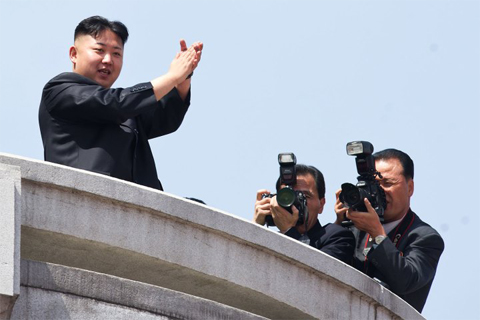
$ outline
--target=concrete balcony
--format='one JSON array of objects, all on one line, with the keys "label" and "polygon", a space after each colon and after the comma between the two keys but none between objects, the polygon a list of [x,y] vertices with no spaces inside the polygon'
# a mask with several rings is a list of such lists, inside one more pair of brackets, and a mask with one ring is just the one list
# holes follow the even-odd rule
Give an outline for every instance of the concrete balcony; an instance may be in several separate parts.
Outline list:
[{"label": "concrete balcony", "polygon": [[0,153],[0,318],[25,319],[48,319],[59,318],[82,319],[258,319],[262,317],[276,319],[424,319],[415,309],[373,280],[347,265],[317,250],[270,230],[222,211],[180,197],[102,175],[45,162]]}]

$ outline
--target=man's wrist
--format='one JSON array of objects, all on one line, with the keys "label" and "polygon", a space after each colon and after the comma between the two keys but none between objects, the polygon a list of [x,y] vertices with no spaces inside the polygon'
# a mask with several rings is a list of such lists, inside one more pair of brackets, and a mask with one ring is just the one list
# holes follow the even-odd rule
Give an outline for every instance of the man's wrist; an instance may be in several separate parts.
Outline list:
[{"label": "man's wrist", "polygon": [[374,240],[375,244],[380,245],[386,238],[386,236],[384,235],[379,235],[375,237]]},{"label": "man's wrist", "polygon": [[363,230],[366,231],[370,236],[370,237],[374,239],[375,238],[378,236],[382,235],[383,236],[387,236],[387,235],[382,225],[377,225],[379,226],[374,226],[372,230],[372,228],[369,228],[369,230]]},{"label": "man's wrist", "polygon": [[266,219],[264,216],[263,219],[259,216],[256,217],[254,217],[253,221],[257,224],[264,226],[266,223]]},{"label": "man's wrist", "polygon": [[279,227],[279,231],[284,234],[285,234],[294,227],[292,226],[290,226],[288,227],[280,229]]}]

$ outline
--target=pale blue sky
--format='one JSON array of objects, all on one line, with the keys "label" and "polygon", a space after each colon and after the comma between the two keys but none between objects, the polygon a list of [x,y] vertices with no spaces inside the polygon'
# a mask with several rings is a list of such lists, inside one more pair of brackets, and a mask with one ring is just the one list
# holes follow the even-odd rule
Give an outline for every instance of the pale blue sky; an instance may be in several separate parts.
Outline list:
[{"label": "pale blue sky", "polygon": [[181,196],[198,197],[214,207],[248,220],[252,218],[256,189],[273,188],[278,175],[277,153],[294,151],[299,162],[315,165],[324,173],[327,184],[327,205],[320,219],[323,224],[334,221],[334,193],[343,182],[356,182],[355,159],[346,155],[345,143],[355,140],[368,140],[379,150],[391,147],[408,152],[415,162],[415,193],[412,199],[412,209],[441,233],[446,245],[431,292],[423,313],[427,319],[479,319],[480,284],[479,211],[477,203],[480,197],[479,151],[480,59],[480,6],[478,1],[345,1],[341,0],[227,1],[20,1],[0,0],[0,116],[0,151],[36,159],[44,159],[38,125],[38,105],[43,85],[58,73],[71,70],[68,49],[73,41],[73,30],[81,19],[97,14],[124,22],[131,33],[126,46],[123,72],[115,85],[123,87],[150,80],[164,73],[178,48],[178,40],[184,37],[188,43],[199,40],[205,43],[202,61],[193,78],[191,107],[181,128],[176,133],[151,141],[160,178],[167,192]]}]

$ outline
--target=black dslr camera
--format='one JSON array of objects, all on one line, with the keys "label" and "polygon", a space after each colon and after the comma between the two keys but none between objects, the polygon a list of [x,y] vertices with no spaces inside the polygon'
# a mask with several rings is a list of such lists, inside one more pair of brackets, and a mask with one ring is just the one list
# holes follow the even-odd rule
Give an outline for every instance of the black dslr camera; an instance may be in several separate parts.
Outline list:
[{"label": "black dslr camera", "polygon": [[[346,147],[348,155],[356,156],[356,165],[359,176],[357,178],[358,181],[356,185],[345,183],[341,186],[342,191],[339,196],[339,200],[343,203],[345,207],[356,211],[367,212],[364,202],[364,198],[367,198],[377,213],[382,224],[384,220],[383,216],[386,205],[386,199],[384,191],[376,179],[376,176],[382,178],[381,174],[375,169],[375,161],[372,155],[374,147],[371,143],[364,141],[348,142]],[[341,223],[346,226],[352,225],[352,222],[347,220]]]},{"label": "black dslr camera", "polygon": [[[280,185],[286,185],[276,193],[278,204],[291,213],[292,213],[292,204],[299,210],[299,217],[296,225],[301,225],[304,223],[306,214],[308,214],[307,201],[306,196],[300,191],[293,190],[293,187],[296,183],[296,156],[292,153],[280,153],[278,156],[278,161],[280,165]],[[266,216],[266,226],[276,226],[271,215]],[[274,197],[275,194],[263,194],[261,198]]]}]

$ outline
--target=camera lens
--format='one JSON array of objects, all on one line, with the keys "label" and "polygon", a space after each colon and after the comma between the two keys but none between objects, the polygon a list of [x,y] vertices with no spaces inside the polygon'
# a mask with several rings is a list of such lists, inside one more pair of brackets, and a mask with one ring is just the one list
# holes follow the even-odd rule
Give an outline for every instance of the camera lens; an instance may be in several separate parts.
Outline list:
[{"label": "camera lens", "polygon": [[353,204],[357,204],[360,200],[360,195],[358,191],[359,190],[352,189],[344,195],[345,202],[346,202],[352,205]]},{"label": "camera lens", "polygon": [[279,205],[285,208],[288,208],[292,206],[295,201],[296,197],[295,191],[289,187],[285,187],[280,190],[277,194],[277,201]]},{"label": "camera lens", "polygon": [[348,183],[344,183],[346,184],[342,184],[342,191],[340,195],[340,200],[348,207],[354,207],[362,203],[362,196],[360,192],[360,189],[353,185]]}]

